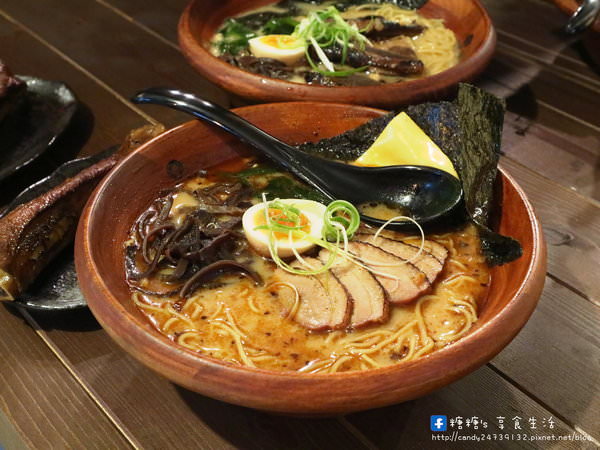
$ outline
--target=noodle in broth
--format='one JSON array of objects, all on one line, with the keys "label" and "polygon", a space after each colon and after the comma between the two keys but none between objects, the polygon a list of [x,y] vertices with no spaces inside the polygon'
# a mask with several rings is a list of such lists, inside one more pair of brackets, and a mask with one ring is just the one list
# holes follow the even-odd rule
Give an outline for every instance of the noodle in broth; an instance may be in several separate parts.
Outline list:
[{"label": "noodle in broth", "polygon": [[[474,225],[468,225],[462,230],[427,236],[428,240],[442,244],[449,252],[442,271],[434,283],[431,291],[410,304],[392,306],[389,322],[354,330],[337,330],[326,333],[309,331],[292,320],[300,302],[297,291],[293,303],[286,303],[280,295],[282,289],[296,289],[288,283],[283,283],[274,277],[275,264],[270,260],[251,252],[245,255],[247,264],[266,281],[263,286],[258,286],[242,274],[231,274],[220,277],[218,285],[201,287],[185,300],[177,295],[156,296],[139,290],[133,291],[132,298],[135,304],[159,332],[179,345],[199,354],[234,364],[273,370],[291,370],[309,373],[328,373],[372,369],[418,358],[451,343],[467,334],[477,319],[477,311],[485,296],[489,282],[489,272],[481,253],[478,235]],[[190,190],[190,186],[211,186],[205,177],[184,182],[175,192]],[[421,237],[406,236],[384,231],[381,236],[393,236],[417,247]],[[130,242],[140,241],[139,227],[133,227]]]}]

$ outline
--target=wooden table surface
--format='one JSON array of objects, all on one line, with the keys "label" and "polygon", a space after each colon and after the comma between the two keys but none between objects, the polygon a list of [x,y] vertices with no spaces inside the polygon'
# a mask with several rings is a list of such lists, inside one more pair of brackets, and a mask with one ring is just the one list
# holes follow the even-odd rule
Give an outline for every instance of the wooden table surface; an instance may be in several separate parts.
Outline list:
[{"label": "wooden table surface", "polygon": [[[493,440],[473,445],[489,448],[522,447],[545,448],[597,448],[600,441],[600,313],[600,70],[592,52],[600,49],[598,37],[566,38],[556,33],[567,18],[551,4],[539,0],[484,0],[498,31],[497,54],[478,84],[507,99],[502,164],[523,186],[543,223],[548,246],[549,262],[545,289],[536,312],[516,339],[488,364],[463,379],[424,398],[391,407],[327,419],[311,420],[275,416],[223,403],[192,393],[159,377],[123,352],[105,333],[87,310],[60,314],[30,314],[8,306],[0,306],[0,447],[10,448],[274,448],[447,448],[450,444],[432,440],[428,422],[434,413],[466,419],[476,416],[490,423],[485,433],[514,433],[513,417],[522,417],[522,432],[531,437],[572,436],[573,440],[529,442]],[[79,154],[92,154],[121,141],[128,131],[151,121],[173,126],[187,120],[178,113],[155,107],[138,108],[127,100],[138,89],[156,85],[168,85],[193,91],[228,107],[241,102],[211,84],[189,67],[177,48],[176,23],[187,0],[1,0],[0,5],[0,56],[18,73],[67,82],[83,104],[67,134],[59,140],[49,156],[0,185],[0,204],[5,203],[19,190],[49,171],[49,167]],[[498,430],[498,416],[505,417],[505,430]],[[529,429],[531,416],[538,420],[535,430]],[[462,435],[477,433],[464,425]]]}]

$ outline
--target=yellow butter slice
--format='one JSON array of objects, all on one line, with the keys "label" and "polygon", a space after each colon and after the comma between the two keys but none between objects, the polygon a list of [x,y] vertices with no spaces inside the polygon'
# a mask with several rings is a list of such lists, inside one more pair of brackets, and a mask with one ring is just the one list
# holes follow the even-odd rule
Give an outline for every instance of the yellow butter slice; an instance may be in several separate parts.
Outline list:
[{"label": "yellow butter slice", "polygon": [[440,149],[410,117],[406,113],[402,112],[391,121],[368,150],[355,161],[355,165],[368,166],[414,165],[434,167],[449,173],[458,178],[457,174],[450,160]]}]

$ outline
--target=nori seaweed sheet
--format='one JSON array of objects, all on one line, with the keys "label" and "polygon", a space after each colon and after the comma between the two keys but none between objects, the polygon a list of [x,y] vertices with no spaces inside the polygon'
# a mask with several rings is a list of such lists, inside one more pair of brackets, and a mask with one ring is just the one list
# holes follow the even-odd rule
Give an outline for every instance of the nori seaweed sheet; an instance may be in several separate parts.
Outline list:
[{"label": "nori seaweed sheet", "polygon": [[463,183],[466,207],[475,222],[481,225],[487,225],[494,181],[496,177],[504,112],[504,104],[494,96],[472,86],[461,85],[456,103],[429,103],[408,107],[407,112],[416,123],[429,135],[451,160]]},{"label": "nori seaweed sheet", "polygon": [[[507,263],[521,256],[522,249],[518,241],[489,230],[489,217],[494,195],[494,180],[496,179],[504,114],[504,102],[489,93],[470,85],[460,84],[457,99],[451,102],[426,103],[408,107],[406,111],[412,118],[452,161],[462,182],[467,212],[479,228],[483,251],[487,262],[491,266]],[[358,158],[375,140],[395,115],[395,113],[389,113],[366,123],[341,135],[314,143],[300,144],[299,149],[317,156],[346,161]]]},{"label": "nori seaweed sheet", "polygon": [[493,204],[494,194],[494,186],[499,158],[505,106],[503,101],[491,94],[468,84],[461,84],[455,102],[427,103],[408,107],[407,112],[411,117],[449,157],[462,181],[466,208],[473,221],[478,225],[482,242],[482,250],[489,266],[500,265],[521,257],[522,249],[518,241],[494,232],[489,229],[490,210]]},{"label": "nori seaweed sheet", "polygon": [[360,126],[335,137],[323,139],[314,143],[305,143],[298,146],[300,150],[313,155],[335,160],[348,161],[355,160],[371,146],[387,125],[394,118],[395,114],[392,112],[371,120]]}]

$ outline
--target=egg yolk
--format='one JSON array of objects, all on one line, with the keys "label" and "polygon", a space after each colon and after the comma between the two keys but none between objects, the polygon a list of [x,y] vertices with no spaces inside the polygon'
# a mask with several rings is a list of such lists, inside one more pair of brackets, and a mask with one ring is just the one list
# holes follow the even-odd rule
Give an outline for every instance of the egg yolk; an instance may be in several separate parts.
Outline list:
[{"label": "egg yolk", "polygon": [[262,37],[261,41],[265,44],[275,48],[286,49],[294,48],[299,46],[299,42],[297,38],[291,36],[283,35],[270,35]]},{"label": "egg yolk", "polygon": [[[281,209],[275,208],[269,208],[267,213],[270,219],[271,219],[276,223],[283,226],[292,227],[303,227],[295,230],[298,231],[302,231],[308,234],[310,231],[310,223],[307,217],[302,213],[300,213],[297,225],[291,219],[287,217]],[[255,226],[262,226],[266,225],[266,219],[264,213],[262,212],[255,216],[255,221],[254,219]],[[279,232],[275,231],[273,236],[277,239],[288,239],[290,234],[283,232]],[[291,239],[296,239],[293,235]]]}]

